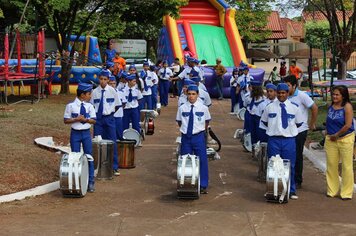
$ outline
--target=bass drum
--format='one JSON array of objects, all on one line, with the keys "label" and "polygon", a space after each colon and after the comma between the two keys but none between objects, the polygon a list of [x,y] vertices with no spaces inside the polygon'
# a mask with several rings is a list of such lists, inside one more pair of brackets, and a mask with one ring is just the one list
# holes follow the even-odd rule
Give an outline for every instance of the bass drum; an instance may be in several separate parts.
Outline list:
[{"label": "bass drum", "polygon": [[134,140],[135,142],[135,147],[137,147],[140,143],[141,142],[140,137],[141,137],[140,133],[135,130],[136,129],[130,128],[125,130],[124,130],[123,134],[123,138],[127,140]]},{"label": "bass drum", "polygon": [[153,135],[154,133],[154,119],[152,118],[148,118],[145,123],[146,127],[145,126],[146,135]]},{"label": "bass drum", "polygon": [[71,152],[71,153],[63,155],[60,164],[59,174],[60,178],[60,190],[64,197],[84,197],[87,192],[89,178],[88,175],[88,163],[86,155],[82,153]]}]

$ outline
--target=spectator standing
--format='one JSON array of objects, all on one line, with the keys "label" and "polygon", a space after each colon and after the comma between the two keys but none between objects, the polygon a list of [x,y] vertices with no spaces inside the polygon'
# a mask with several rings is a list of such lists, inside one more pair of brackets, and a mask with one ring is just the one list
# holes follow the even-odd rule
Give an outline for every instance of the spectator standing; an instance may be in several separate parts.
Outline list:
[{"label": "spectator standing", "polygon": [[[355,137],[353,125],[353,109],[350,101],[347,86],[341,85],[339,86],[335,86],[332,90],[332,103],[328,110],[326,125],[327,134],[325,142],[325,148],[327,159],[326,181],[327,183],[327,197],[335,197],[340,193],[341,200],[351,200],[353,195],[354,178],[353,167],[353,152]],[[341,187],[340,185],[338,169],[339,159],[342,163],[342,178]]]},{"label": "spectator standing", "polygon": [[225,67],[221,64],[221,58],[217,58],[216,61],[216,65],[214,67],[216,77],[215,78],[218,91],[219,95],[219,98],[217,99],[222,100],[223,98],[223,77],[224,75],[227,71]]}]

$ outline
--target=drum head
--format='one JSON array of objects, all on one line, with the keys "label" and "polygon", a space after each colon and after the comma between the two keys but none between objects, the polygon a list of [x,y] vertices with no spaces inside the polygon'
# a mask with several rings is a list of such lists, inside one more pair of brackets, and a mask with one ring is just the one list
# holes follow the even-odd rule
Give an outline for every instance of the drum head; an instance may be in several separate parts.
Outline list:
[{"label": "drum head", "polygon": [[243,108],[239,110],[237,114],[237,116],[240,120],[244,120],[244,118],[246,110],[247,109]]},{"label": "drum head", "polygon": [[123,134],[123,138],[129,140],[134,140],[136,141],[135,146],[136,148],[139,145],[140,141],[140,136],[139,132],[138,132],[134,129],[130,128],[125,130],[124,130]]}]

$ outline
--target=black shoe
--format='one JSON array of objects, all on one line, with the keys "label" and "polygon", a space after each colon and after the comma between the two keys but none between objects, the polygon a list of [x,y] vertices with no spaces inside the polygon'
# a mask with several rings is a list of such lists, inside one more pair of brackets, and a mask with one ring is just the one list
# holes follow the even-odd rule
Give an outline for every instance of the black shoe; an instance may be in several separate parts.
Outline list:
[{"label": "black shoe", "polygon": [[96,191],[95,190],[94,183],[89,183],[88,188],[88,192],[92,193]]},{"label": "black shoe", "polygon": [[291,193],[290,195],[290,199],[295,200],[297,200],[298,199],[298,195],[297,197],[296,193]]},{"label": "black shoe", "polygon": [[208,194],[208,193],[207,189],[202,187],[201,189],[200,187],[200,193],[203,194]]},{"label": "black shoe", "polygon": [[340,198],[344,201],[352,200],[352,198]]}]

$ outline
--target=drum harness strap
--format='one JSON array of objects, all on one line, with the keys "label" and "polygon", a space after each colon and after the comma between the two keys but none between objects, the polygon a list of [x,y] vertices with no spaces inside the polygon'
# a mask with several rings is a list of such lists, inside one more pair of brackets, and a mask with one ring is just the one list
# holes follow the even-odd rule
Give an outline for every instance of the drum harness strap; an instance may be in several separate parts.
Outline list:
[{"label": "drum harness strap", "polygon": [[279,155],[275,155],[277,156],[272,156],[270,161],[272,161],[273,165],[273,169],[275,174],[274,177],[274,197],[277,198],[278,196],[278,180],[281,179],[283,187],[283,190],[280,196],[279,201],[281,203],[282,203],[286,194],[287,190],[287,183],[285,177],[285,170],[283,160]]},{"label": "drum harness strap", "polygon": [[180,180],[180,185],[184,185],[185,176],[185,172],[187,159],[190,159],[192,164],[192,173],[191,184],[194,185],[197,177],[196,174],[196,157],[195,155],[191,155],[187,154],[188,155],[184,155],[181,157],[182,159],[181,173]]},{"label": "drum harness strap", "polygon": [[73,173],[74,171],[75,185],[76,190],[80,190],[79,181],[79,171],[80,159],[83,154],[81,153],[70,153],[68,159],[69,168],[68,175],[68,184],[69,190],[73,190],[72,189],[73,182],[72,184],[73,177]]}]

